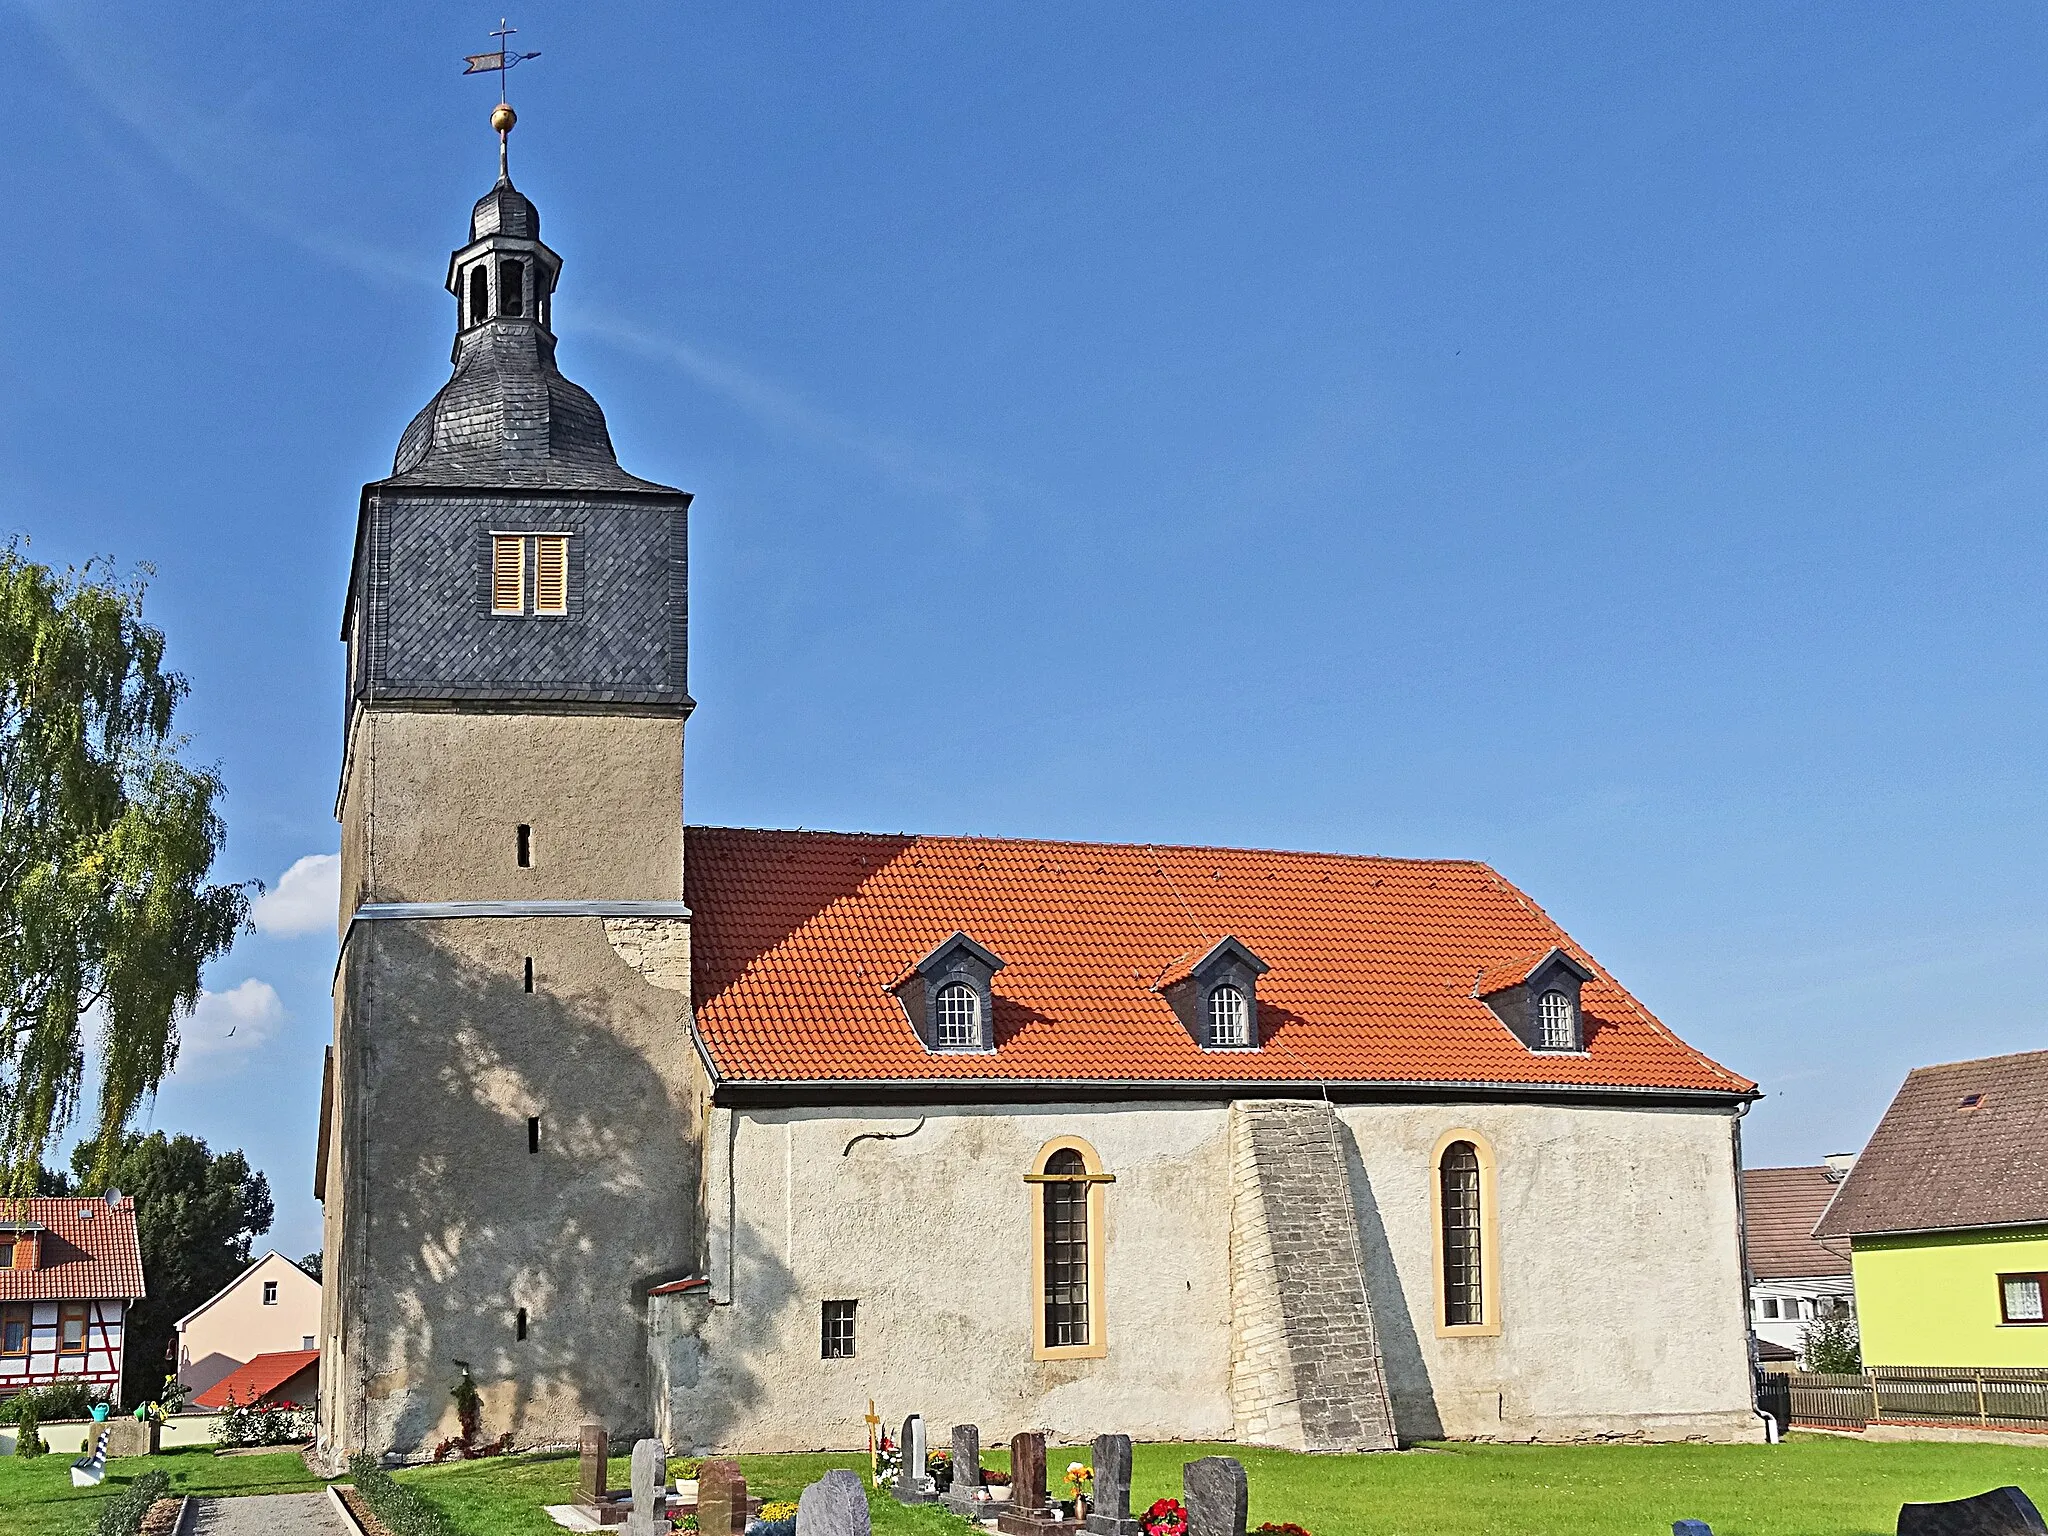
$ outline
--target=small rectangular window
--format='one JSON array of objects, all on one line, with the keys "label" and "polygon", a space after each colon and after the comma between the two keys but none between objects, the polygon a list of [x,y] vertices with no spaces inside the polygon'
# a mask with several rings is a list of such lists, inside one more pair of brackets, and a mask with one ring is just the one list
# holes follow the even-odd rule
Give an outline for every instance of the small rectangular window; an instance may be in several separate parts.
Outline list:
[{"label": "small rectangular window", "polygon": [[532,866],[532,843],[531,826],[527,824],[519,824],[516,830],[516,861],[519,868],[527,868]]},{"label": "small rectangular window", "polygon": [[267,1306],[276,1305],[278,1300],[278,1283],[274,1281],[265,1281],[262,1286],[262,1303]]},{"label": "small rectangular window", "polygon": [[29,1352],[31,1332],[32,1310],[30,1304],[11,1304],[0,1310],[0,1355],[11,1356],[25,1355]]},{"label": "small rectangular window", "polygon": [[2048,1294],[2048,1274],[2005,1274],[1999,1277],[2002,1321],[2006,1324],[2040,1325],[2048,1322],[2048,1308],[2044,1308],[2044,1294]]},{"label": "small rectangular window", "polygon": [[534,966],[532,956],[524,958],[523,977],[524,992],[531,994],[534,990]]},{"label": "small rectangular window", "polygon": [[567,584],[568,540],[566,536],[544,535],[536,539],[535,564],[535,612],[544,615],[565,615],[567,611],[566,590]]},{"label": "small rectangular window", "polygon": [[527,1310],[522,1307],[517,1309],[515,1323],[515,1340],[522,1342],[526,1340],[528,1331],[528,1319]]},{"label": "small rectangular window", "polygon": [[525,538],[515,535],[495,535],[493,541],[492,607],[493,615],[519,615],[525,612]]},{"label": "small rectangular window", "polygon": [[14,1234],[0,1234],[0,1269],[12,1269],[16,1262],[17,1240]]},{"label": "small rectangular window", "polygon": [[314,1349],[316,1341],[314,1336],[302,1336],[302,1351],[310,1351]]},{"label": "small rectangular window", "polygon": [[60,1306],[59,1317],[59,1353],[72,1354],[83,1353],[86,1349],[88,1310],[84,1303],[65,1303]]},{"label": "small rectangular window", "polygon": [[540,1116],[531,1116],[527,1121],[529,1155],[537,1154],[540,1149]]},{"label": "small rectangular window", "polygon": [[822,1305],[821,1359],[853,1358],[855,1354],[855,1319],[857,1300],[827,1300]]}]

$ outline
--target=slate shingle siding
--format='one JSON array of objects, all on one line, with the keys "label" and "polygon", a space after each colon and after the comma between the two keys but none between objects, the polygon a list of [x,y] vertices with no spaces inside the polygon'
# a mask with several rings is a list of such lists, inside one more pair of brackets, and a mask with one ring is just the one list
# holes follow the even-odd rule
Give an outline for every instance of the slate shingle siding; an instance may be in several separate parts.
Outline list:
[{"label": "slate shingle siding", "polygon": [[[381,489],[366,498],[366,634],[353,697],[383,700],[625,703],[682,707],[687,704],[687,498],[678,495],[621,498],[525,497],[503,491],[409,494]],[[569,611],[566,617],[492,616],[488,592],[493,532],[570,533]]]}]

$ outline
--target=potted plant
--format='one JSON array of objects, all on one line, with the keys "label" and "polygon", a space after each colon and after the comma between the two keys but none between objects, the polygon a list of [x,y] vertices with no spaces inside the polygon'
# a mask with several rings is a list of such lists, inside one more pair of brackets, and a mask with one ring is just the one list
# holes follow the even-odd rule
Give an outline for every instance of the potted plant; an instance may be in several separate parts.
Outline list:
[{"label": "potted plant", "polygon": [[1069,1463],[1065,1476],[1065,1481],[1072,1498],[1073,1516],[1076,1521],[1084,1521],[1088,1516],[1089,1498],[1092,1488],[1092,1468],[1082,1462]]},{"label": "potted plant", "polygon": [[1141,1518],[1141,1525],[1147,1536],[1186,1536],[1189,1528],[1188,1513],[1184,1505],[1178,1499],[1164,1498],[1155,1502]]},{"label": "potted plant", "polygon": [[684,1504],[694,1506],[698,1493],[698,1479],[703,1463],[703,1458],[687,1457],[672,1463],[675,1479],[675,1490],[678,1497]]}]

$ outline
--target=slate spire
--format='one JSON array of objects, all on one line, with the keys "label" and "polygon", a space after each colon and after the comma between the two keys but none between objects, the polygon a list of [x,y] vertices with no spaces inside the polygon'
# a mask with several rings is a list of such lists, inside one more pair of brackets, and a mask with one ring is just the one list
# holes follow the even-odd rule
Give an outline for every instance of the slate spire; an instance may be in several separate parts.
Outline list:
[{"label": "slate spire", "polygon": [[391,481],[399,484],[584,489],[647,489],[651,484],[620,470],[602,411],[590,394],[559,373],[550,318],[562,259],[541,241],[538,209],[511,181],[504,144],[511,125],[510,108],[501,106],[493,116],[501,141],[499,180],[472,208],[469,242],[450,254],[446,285],[458,304],[453,375],[406,429],[397,448]]}]

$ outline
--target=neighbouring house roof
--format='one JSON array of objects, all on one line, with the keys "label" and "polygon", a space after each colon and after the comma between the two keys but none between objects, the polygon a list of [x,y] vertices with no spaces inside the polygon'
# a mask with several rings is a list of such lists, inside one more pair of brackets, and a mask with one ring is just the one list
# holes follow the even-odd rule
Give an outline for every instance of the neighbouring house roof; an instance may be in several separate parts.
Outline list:
[{"label": "neighbouring house roof", "polygon": [[2048,1223],[2048,1050],[1917,1068],[1910,1073],[1814,1231],[1824,1238]]},{"label": "neighbouring house roof", "polygon": [[234,1276],[228,1283],[177,1321],[173,1326],[180,1330],[241,1286],[273,1260],[289,1267],[317,1286],[321,1283],[292,1260],[275,1249],[267,1251]]},{"label": "neighbouring house roof", "polygon": [[1788,1347],[1763,1338],[1757,1338],[1756,1345],[1758,1357],[1761,1362],[1780,1362],[1793,1361],[1799,1358],[1798,1352]]},{"label": "neighbouring house roof", "polygon": [[195,1406],[212,1409],[225,1407],[230,1391],[239,1405],[264,1401],[319,1360],[318,1349],[260,1354],[193,1398]]},{"label": "neighbouring house roof", "polygon": [[1752,1275],[1759,1280],[1846,1275],[1852,1270],[1846,1245],[1837,1253],[1813,1238],[1813,1228],[1839,1187],[1839,1176],[1826,1166],[1745,1169],[1742,1173],[1747,1255]]},{"label": "neighbouring house roof", "polygon": [[[1535,903],[1485,864],[1227,849],[690,827],[685,855],[697,1031],[721,1084],[919,1083],[921,1092],[964,1081],[1187,1084],[1190,1091],[1242,1082],[1654,1090],[1736,1097],[1755,1086],[1684,1043],[1589,958]],[[954,931],[966,932],[1004,960],[994,982],[995,1052],[927,1053],[888,984]],[[1584,1055],[1530,1052],[1473,993],[1477,977],[1500,962],[1541,956],[1555,946],[1586,967]],[[1271,966],[1258,982],[1260,1051],[1202,1051],[1155,986],[1229,935]]]},{"label": "neighbouring house roof", "polygon": [[34,1197],[20,1202],[0,1202],[0,1211],[10,1221],[40,1227],[37,1262],[33,1269],[0,1269],[0,1300],[137,1300],[147,1295],[132,1199]]}]

